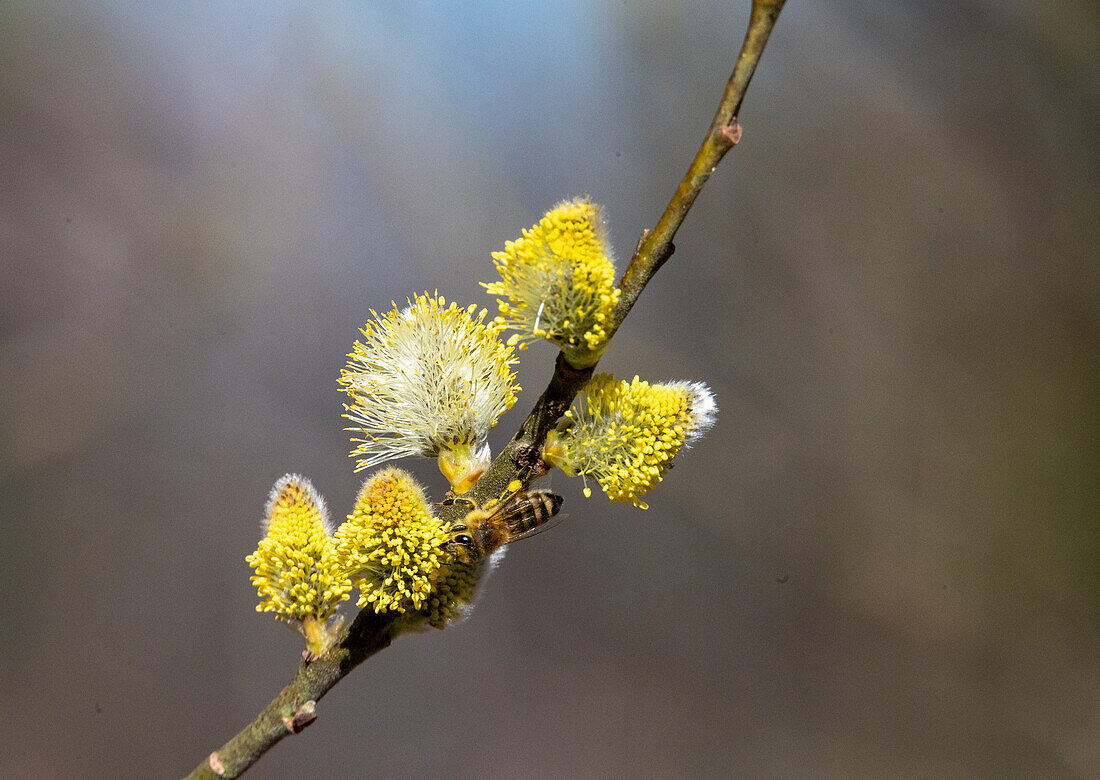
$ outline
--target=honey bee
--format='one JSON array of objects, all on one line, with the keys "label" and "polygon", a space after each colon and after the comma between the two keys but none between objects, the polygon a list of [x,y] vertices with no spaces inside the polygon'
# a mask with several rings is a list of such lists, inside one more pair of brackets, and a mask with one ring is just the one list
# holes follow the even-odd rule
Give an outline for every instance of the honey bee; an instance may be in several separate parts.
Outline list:
[{"label": "honey bee", "polygon": [[510,543],[533,535],[544,529],[546,524],[558,513],[564,498],[547,490],[520,491],[497,505],[487,509],[476,508],[473,503],[462,499],[453,499],[446,503],[468,503],[471,508],[464,518],[452,526],[450,545],[470,562],[489,557],[500,548]]}]

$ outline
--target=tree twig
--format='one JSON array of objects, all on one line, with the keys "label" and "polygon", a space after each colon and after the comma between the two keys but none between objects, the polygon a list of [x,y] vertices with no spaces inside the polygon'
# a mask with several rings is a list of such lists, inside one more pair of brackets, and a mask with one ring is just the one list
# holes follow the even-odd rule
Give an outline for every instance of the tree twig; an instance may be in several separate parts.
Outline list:
[{"label": "tree twig", "polygon": [[388,646],[397,632],[395,624],[400,616],[397,612],[375,613],[371,607],[360,611],[356,618],[342,633],[332,648],[319,658],[311,659],[304,657],[293,680],[263,709],[251,723],[218,750],[214,752],[187,776],[188,780],[209,780],[238,777],[262,757],[264,753],[285,737],[299,732],[315,719],[315,704],[338,682],[367,658]]},{"label": "tree twig", "polygon": [[[622,291],[608,330],[610,339],[631,309],[645,286],[674,251],[673,238],[698,195],[723,157],[741,139],[741,127],[736,118],[750,82],[785,0],[753,0],[751,19],[739,56],[709,128],[696,155],[654,228],[644,232],[618,286]],[[551,381],[511,443],[496,459],[471,492],[470,498],[479,503],[501,495],[513,479],[529,482],[527,468],[536,477],[544,468],[537,454],[549,432],[593,373],[596,364],[581,369],[569,365],[563,354],[559,354]],[[441,516],[446,521],[457,520],[461,510],[458,506]]]},{"label": "tree twig", "polygon": [[702,144],[664,212],[653,229],[644,234],[619,284],[621,291],[610,333],[615,332],[648,282],[674,251],[673,238],[702,188],[726,153],[741,139],[741,128],[737,118],[744,96],[785,0],[753,0],[751,20],[735,68],[726,85],[724,93]]},{"label": "tree twig", "polygon": [[[324,655],[316,659],[304,659],[291,683],[279,693],[249,725],[187,775],[189,780],[238,777],[284,737],[302,730],[316,718],[315,704],[338,682],[369,656],[387,647],[402,630],[397,612],[377,614],[371,608],[363,609]],[[611,338],[648,282],[674,251],[673,238],[702,188],[720,161],[740,138],[741,130],[736,118],[746,90],[785,0],[753,0],[750,24],[737,61],[711,125],[695,157],[655,227],[645,232],[618,286],[622,290],[607,337]],[[551,381],[516,434],[467,496],[479,504],[501,495],[515,479],[526,484],[547,471],[539,455],[541,444],[592,374],[595,367],[574,368],[559,354]],[[465,510],[458,504],[442,508],[440,518],[445,521],[457,520]]]}]

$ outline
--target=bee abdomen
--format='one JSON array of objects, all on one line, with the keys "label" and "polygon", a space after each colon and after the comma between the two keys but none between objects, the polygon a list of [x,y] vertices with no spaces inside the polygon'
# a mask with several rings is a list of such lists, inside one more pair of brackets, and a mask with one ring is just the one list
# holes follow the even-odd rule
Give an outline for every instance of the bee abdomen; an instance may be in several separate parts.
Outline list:
[{"label": "bee abdomen", "polygon": [[520,534],[529,532],[546,523],[556,515],[563,502],[563,498],[546,490],[531,491],[520,500],[511,515],[509,524],[514,533]]}]

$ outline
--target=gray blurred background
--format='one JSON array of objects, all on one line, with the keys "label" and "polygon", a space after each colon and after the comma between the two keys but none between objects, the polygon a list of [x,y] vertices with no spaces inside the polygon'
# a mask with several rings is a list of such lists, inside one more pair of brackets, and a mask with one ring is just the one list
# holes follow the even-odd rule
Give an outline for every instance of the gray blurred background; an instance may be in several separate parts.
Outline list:
[{"label": "gray blurred background", "polygon": [[[1098,154],[1100,15],[1094,2],[879,2],[791,3],[784,12],[740,115],[746,132],[685,221],[674,256],[646,291],[600,366],[625,377],[704,379],[719,398],[719,423],[650,496],[648,512],[581,497],[579,485],[557,473],[550,485],[566,496],[566,522],[510,551],[469,620],[454,629],[401,638],[327,695],[310,730],[277,746],[253,771],[257,777],[1100,777],[1100,311]],[[0,737],[0,774],[7,777],[180,777],[249,721],[294,672],[302,642],[256,607],[244,556],[254,549],[268,489],[287,470],[310,475],[340,520],[357,492],[335,378],[367,312],[426,289],[488,305],[489,256],[560,199],[587,193],[606,206],[621,268],[642,229],[654,223],[701,139],[745,31],[748,2],[547,3],[4,3],[0,7],[0,472],[5,726]],[[498,449],[549,378],[554,350],[538,344],[524,355],[521,402],[493,434]],[[439,499],[445,486],[432,463],[408,463]]]}]

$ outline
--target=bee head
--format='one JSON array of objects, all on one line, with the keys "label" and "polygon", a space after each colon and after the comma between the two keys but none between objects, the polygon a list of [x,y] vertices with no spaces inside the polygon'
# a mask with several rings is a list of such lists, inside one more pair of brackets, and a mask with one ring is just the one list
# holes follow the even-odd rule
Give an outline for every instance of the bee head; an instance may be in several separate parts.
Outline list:
[{"label": "bee head", "polygon": [[460,560],[469,561],[475,554],[475,543],[472,534],[473,532],[465,525],[460,524],[452,526],[447,546],[448,550],[456,554]]},{"label": "bee head", "polygon": [[450,543],[453,544],[463,546],[468,548],[472,548],[473,540],[469,533],[468,528],[464,525],[452,525]]}]

